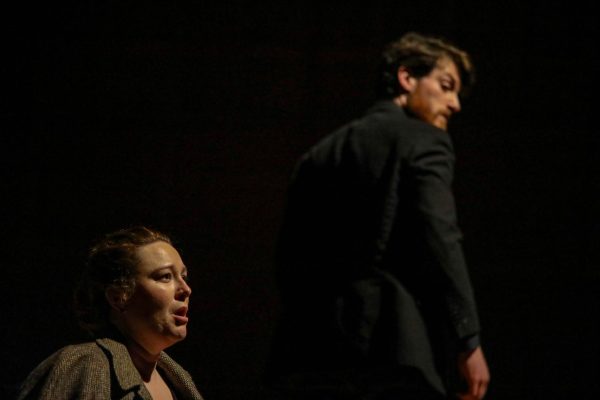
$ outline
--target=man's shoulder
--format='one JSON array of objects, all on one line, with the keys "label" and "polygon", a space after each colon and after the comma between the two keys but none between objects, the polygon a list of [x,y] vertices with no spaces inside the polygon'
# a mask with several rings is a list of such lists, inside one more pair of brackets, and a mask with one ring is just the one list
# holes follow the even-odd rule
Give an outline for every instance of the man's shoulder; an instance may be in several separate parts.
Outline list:
[{"label": "man's shoulder", "polygon": [[397,105],[392,101],[379,101],[366,111],[363,116],[348,123],[332,133],[329,137],[333,140],[343,140],[352,138],[359,142],[366,144],[381,144],[387,146],[394,146],[409,147],[413,144],[441,141],[446,143],[450,140],[448,134],[440,129],[418,119],[407,115],[403,108]]},{"label": "man's shoulder", "polygon": [[[408,116],[402,108],[390,100],[377,102],[360,117],[345,124],[324,137],[309,149],[300,159],[300,164],[313,163],[320,165],[330,164],[337,165],[350,154],[354,156],[359,155],[358,159],[380,159],[392,154],[408,157],[413,153],[440,146],[451,151],[452,147],[451,141],[447,133],[418,119]],[[358,157],[349,157],[353,159]]]}]

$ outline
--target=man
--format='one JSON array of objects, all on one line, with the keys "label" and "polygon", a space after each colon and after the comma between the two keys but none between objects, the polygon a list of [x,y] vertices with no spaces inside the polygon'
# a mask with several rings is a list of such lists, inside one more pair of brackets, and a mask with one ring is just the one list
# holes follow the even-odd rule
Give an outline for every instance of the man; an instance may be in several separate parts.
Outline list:
[{"label": "man", "polygon": [[409,33],[387,47],[383,54],[379,92],[381,100],[361,118],[348,124],[322,140],[302,157],[294,173],[278,249],[279,280],[283,309],[281,322],[276,332],[270,374],[273,385],[283,398],[336,399],[421,399],[449,398],[482,399],[486,391],[490,375],[479,342],[479,323],[474,299],[463,255],[451,188],[454,154],[447,128],[450,117],[460,110],[460,96],[472,82],[473,71],[468,54],[441,39]]}]

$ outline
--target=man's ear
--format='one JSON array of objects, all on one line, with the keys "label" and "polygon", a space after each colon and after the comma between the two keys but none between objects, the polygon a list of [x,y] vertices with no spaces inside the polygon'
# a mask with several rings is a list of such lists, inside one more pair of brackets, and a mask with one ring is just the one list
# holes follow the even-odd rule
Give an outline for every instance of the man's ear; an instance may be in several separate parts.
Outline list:
[{"label": "man's ear", "polygon": [[127,297],[122,289],[114,287],[108,287],[105,291],[105,296],[111,308],[119,312],[123,312],[125,309]]},{"label": "man's ear", "polygon": [[415,88],[417,83],[417,79],[413,76],[407,68],[403,66],[399,66],[397,73],[397,78],[400,86],[404,92],[411,93]]}]

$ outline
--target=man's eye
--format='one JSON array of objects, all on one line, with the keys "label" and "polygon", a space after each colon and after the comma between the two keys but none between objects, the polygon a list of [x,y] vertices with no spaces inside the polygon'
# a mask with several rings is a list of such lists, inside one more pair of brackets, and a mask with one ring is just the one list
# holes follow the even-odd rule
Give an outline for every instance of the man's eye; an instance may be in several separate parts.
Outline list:
[{"label": "man's eye", "polygon": [[182,275],[182,279],[186,282],[188,282],[189,278],[188,275]]},{"label": "man's eye", "polygon": [[454,86],[452,82],[445,81],[441,81],[440,84],[441,88],[445,91],[452,91],[454,90]]}]

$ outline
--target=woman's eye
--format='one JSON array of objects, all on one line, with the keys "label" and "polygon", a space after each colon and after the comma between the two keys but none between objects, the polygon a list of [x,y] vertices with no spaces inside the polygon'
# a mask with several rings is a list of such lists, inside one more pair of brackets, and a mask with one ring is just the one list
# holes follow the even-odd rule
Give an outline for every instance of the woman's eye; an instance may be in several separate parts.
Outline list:
[{"label": "woman's eye", "polygon": [[172,274],[170,273],[164,273],[166,274],[159,275],[158,280],[165,282],[170,281],[172,278]]}]

